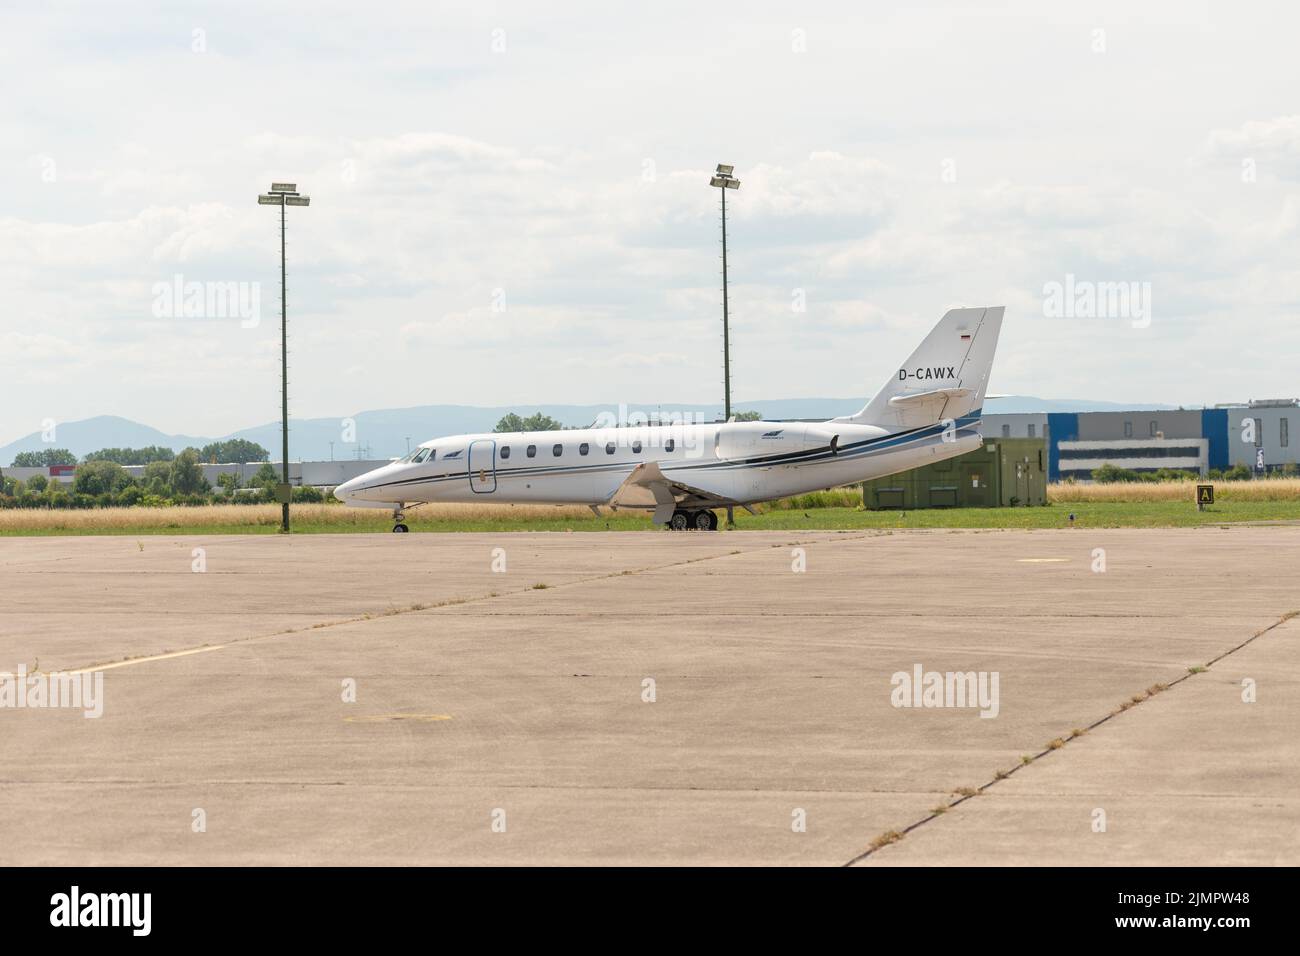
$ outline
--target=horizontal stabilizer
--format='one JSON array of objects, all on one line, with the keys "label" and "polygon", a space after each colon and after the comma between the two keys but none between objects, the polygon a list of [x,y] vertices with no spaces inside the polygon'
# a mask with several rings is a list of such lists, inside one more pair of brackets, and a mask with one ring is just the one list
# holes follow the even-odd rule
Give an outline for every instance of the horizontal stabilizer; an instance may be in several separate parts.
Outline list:
[{"label": "horizontal stabilizer", "polygon": [[946,400],[952,398],[966,398],[974,393],[973,389],[956,387],[958,388],[944,388],[908,394],[896,395],[889,399],[889,405],[895,407],[913,405],[932,400]]}]

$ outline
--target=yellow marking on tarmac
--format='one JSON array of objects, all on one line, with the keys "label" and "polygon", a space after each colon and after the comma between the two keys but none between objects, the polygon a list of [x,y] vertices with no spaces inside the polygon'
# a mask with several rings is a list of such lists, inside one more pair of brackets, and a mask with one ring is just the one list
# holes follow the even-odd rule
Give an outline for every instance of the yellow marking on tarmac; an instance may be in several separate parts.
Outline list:
[{"label": "yellow marking on tarmac", "polygon": [[1025,558],[1017,559],[1018,563],[1052,563],[1069,562],[1069,558],[1052,557],[1050,558]]},{"label": "yellow marking on tarmac", "polygon": [[219,650],[224,648],[228,645],[212,645],[157,655],[142,657],[111,663],[86,667],[64,672],[70,674],[93,673],[137,664],[177,658],[187,656]]},{"label": "yellow marking on tarmac", "polygon": [[350,716],[343,718],[347,722],[377,722],[407,720],[423,722],[430,722],[451,720],[452,716],[448,714],[402,714]]}]

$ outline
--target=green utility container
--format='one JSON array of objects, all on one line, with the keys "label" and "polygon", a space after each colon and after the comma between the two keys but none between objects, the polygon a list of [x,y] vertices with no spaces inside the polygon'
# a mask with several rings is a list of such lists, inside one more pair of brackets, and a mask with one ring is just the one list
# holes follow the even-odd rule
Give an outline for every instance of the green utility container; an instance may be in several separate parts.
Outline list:
[{"label": "green utility container", "polygon": [[863,483],[863,504],[868,509],[916,509],[934,507],[990,507],[1046,504],[1046,440],[1039,438],[989,438],[979,450],[902,473]]}]

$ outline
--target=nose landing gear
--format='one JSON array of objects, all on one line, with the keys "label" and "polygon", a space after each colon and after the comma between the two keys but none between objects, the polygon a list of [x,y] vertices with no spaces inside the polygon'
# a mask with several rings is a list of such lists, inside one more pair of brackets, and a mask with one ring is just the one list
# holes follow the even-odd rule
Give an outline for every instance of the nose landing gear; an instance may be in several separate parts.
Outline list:
[{"label": "nose landing gear", "polygon": [[409,528],[405,523],[403,511],[403,507],[400,503],[393,511],[393,517],[395,524],[394,528],[392,529],[393,533],[405,533],[409,532]]}]

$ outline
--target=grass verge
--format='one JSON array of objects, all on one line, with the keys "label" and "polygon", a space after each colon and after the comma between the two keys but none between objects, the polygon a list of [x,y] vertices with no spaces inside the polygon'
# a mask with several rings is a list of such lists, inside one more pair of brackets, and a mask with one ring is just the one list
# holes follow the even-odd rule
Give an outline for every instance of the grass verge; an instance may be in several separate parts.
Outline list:
[{"label": "grass verge", "polygon": [[[1197,527],[1243,522],[1300,522],[1300,500],[1223,500],[1203,513],[1186,500],[1116,501],[1081,501],[1026,508],[932,509],[917,511],[864,511],[849,507],[770,507],[756,517],[739,510],[736,517],[739,530],[1041,529],[1071,527],[1068,516],[1075,514],[1074,528]],[[279,526],[278,504],[151,508],[115,508],[80,510],[9,509],[0,512],[0,536],[119,534],[275,534]],[[621,512],[596,517],[587,508],[536,505],[434,504],[408,510],[407,521],[413,532],[590,531],[656,531],[647,513]],[[290,520],[296,533],[390,532],[391,520],[386,511],[331,505],[293,505]]]}]

